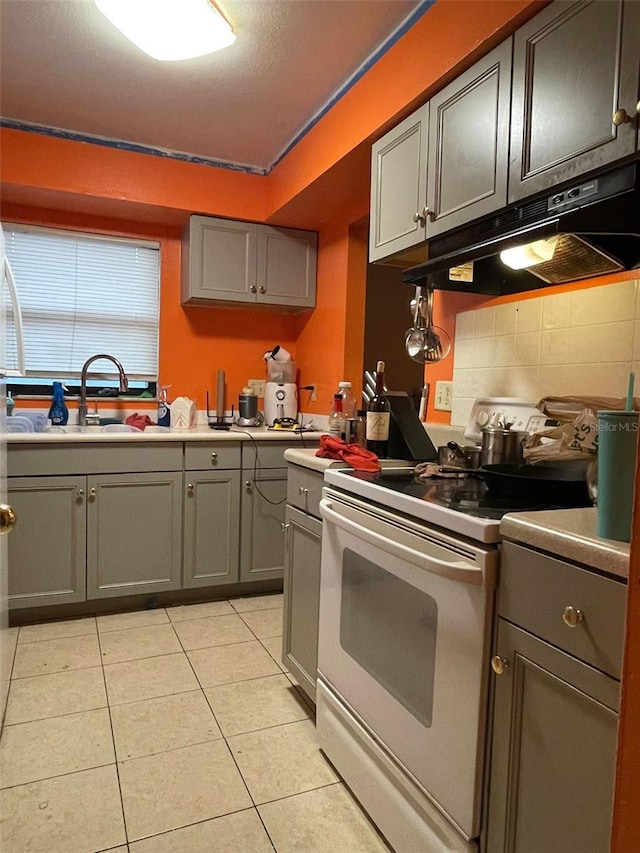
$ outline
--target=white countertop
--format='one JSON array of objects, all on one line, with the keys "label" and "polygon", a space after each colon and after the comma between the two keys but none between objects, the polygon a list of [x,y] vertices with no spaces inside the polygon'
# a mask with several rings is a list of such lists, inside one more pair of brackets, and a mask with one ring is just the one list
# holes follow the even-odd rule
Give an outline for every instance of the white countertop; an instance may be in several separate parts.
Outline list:
[{"label": "white countertop", "polygon": [[319,457],[316,454],[316,448],[287,448],[284,453],[284,457],[286,461],[309,469],[324,473],[330,467],[345,468],[351,467],[342,461]]},{"label": "white countertop", "polygon": [[150,427],[140,432],[106,432],[96,427],[88,427],[66,433],[57,432],[11,433],[6,435],[7,444],[62,444],[84,442],[116,443],[129,442],[206,441],[210,442],[241,441],[274,441],[298,443],[304,448],[305,442],[316,445],[321,433],[313,431],[300,432],[296,431],[268,429],[264,427],[252,429],[231,428],[227,431],[217,430],[201,425],[189,430],[158,427]]},{"label": "white countertop", "polygon": [[500,532],[503,537],[571,560],[621,578],[628,579],[630,544],[601,538],[596,535],[597,508],[584,508],[514,513],[506,514],[501,521]]}]

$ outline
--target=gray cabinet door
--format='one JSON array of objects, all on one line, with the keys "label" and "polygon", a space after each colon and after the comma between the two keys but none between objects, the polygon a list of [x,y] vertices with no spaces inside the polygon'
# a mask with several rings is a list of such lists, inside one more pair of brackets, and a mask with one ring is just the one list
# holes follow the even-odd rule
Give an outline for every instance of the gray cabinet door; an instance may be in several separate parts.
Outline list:
[{"label": "gray cabinet door", "polygon": [[283,577],[284,561],[284,538],[285,506],[287,487],[287,469],[283,468],[259,469],[242,469],[240,581],[244,582],[256,580],[276,579]]},{"label": "gray cabinet door", "polygon": [[636,123],[613,124],[612,117],[616,110],[625,109],[633,118],[638,98],[640,35],[640,3],[621,0],[595,0],[575,2],[555,1],[515,32],[509,191],[509,200],[514,201],[548,188],[631,154],[636,150],[637,130]]},{"label": "gray cabinet door", "polygon": [[315,704],[316,689],[320,579],[322,522],[288,505],[286,515],[286,534],[284,586],[283,661]]},{"label": "gray cabinet door", "polygon": [[493,853],[563,853],[587,850],[591,853],[608,853],[616,754],[619,682],[500,619],[496,653],[510,662],[504,673],[495,677],[495,689],[487,849]]},{"label": "gray cabinet door", "polygon": [[425,241],[425,220],[422,214],[427,202],[427,167],[429,104],[425,104],[374,144],[372,148],[372,164],[369,257],[370,262],[381,260]]},{"label": "gray cabinet door", "polygon": [[240,471],[199,471],[186,473],[186,484],[184,512],[183,587],[190,588],[237,582],[239,566],[239,529]]},{"label": "gray cabinet door", "polygon": [[512,46],[512,38],[501,44],[432,98],[430,102],[427,206],[430,212],[427,219],[427,239],[505,206],[507,202],[507,185]]},{"label": "gray cabinet door", "polygon": [[93,476],[87,477],[88,495],[87,518],[87,598],[91,599],[178,589],[181,581],[182,535],[182,472],[167,473],[123,474]]},{"label": "gray cabinet door", "polygon": [[9,609],[84,601],[86,597],[86,549],[85,500],[86,478],[77,477],[8,478],[8,502],[16,510],[17,522],[8,542],[9,584]]},{"label": "gray cabinet door", "polygon": [[192,215],[183,237],[182,246],[182,303],[207,304],[214,300],[238,302],[256,302],[257,238],[258,225],[249,223]]},{"label": "gray cabinet door", "polygon": [[315,232],[259,226],[258,239],[257,302],[261,303],[303,308],[315,307],[317,238]]}]

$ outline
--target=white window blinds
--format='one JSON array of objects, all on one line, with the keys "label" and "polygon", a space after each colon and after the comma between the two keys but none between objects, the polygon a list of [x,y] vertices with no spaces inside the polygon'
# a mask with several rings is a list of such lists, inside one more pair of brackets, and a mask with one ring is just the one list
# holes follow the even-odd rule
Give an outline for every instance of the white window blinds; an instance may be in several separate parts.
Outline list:
[{"label": "white window blinds", "polygon": [[[158,369],[159,252],[158,245],[138,241],[15,225],[4,224],[7,256],[12,267],[21,305],[24,325],[26,376],[58,378],[79,376],[83,363],[92,355],[103,351],[119,359],[130,379],[156,381]],[[10,308],[7,319],[8,369],[16,368],[15,337]],[[108,361],[102,361],[95,364],[103,376],[118,375]]]}]

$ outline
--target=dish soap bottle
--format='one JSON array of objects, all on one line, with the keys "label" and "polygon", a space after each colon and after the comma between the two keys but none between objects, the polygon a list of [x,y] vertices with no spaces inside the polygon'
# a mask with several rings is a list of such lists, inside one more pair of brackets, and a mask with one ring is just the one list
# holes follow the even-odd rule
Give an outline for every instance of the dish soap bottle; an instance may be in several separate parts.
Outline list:
[{"label": "dish soap bottle", "polygon": [[68,421],[68,410],[64,400],[63,386],[61,382],[54,381],[53,386],[53,398],[51,406],[49,410],[48,417],[53,425],[66,425]]},{"label": "dish soap bottle", "polygon": [[157,425],[168,427],[170,426],[170,408],[167,397],[167,393],[169,386],[162,386],[160,392],[158,400]]}]

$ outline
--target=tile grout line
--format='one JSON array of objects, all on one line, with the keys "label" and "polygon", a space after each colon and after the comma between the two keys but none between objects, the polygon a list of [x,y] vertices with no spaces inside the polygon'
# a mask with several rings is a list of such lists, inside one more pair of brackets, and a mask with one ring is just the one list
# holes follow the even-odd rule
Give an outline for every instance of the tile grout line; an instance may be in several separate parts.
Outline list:
[{"label": "tile grout line", "polygon": [[122,788],[118,764],[118,755],[110,704],[108,687],[106,681],[106,676],[104,663],[102,659],[102,649],[100,641],[100,637],[98,634],[98,646],[100,658],[108,712],[114,755],[116,777],[118,786],[118,791],[120,799],[126,848],[129,849],[129,835]]},{"label": "tile grout line", "polygon": [[[185,655],[193,672],[205,700],[209,708],[221,734],[221,737],[243,784],[253,808],[258,816],[258,819],[261,820],[253,797],[246,781],[240,769],[219,723],[214,710],[208,698],[192,663],[185,649],[184,651]],[[179,643],[182,645],[182,641],[178,635]],[[270,836],[268,836],[270,841],[271,842]]]}]

